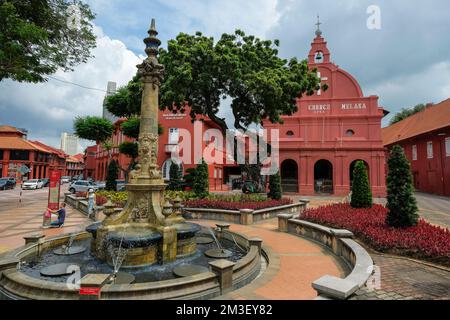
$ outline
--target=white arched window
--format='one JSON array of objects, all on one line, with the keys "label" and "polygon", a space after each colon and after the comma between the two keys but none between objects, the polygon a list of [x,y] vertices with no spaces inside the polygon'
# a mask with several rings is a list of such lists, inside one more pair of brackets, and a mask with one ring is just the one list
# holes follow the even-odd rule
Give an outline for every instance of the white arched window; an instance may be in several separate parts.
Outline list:
[{"label": "white arched window", "polygon": [[178,160],[167,159],[164,163],[162,167],[162,173],[164,180],[170,180],[170,168],[173,162],[174,162],[179,165],[181,175],[183,175],[184,170],[183,169],[183,164]]}]

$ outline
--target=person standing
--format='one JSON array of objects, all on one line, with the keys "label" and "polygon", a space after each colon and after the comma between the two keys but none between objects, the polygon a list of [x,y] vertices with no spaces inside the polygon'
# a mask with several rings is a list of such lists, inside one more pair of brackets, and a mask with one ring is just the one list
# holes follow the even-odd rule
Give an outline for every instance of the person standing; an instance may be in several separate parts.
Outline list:
[{"label": "person standing", "polygon": [[95,214],[96,196],[94,190],[90,189],[88,195],[88,217],[90,218],[92,213],[95,219]]}]

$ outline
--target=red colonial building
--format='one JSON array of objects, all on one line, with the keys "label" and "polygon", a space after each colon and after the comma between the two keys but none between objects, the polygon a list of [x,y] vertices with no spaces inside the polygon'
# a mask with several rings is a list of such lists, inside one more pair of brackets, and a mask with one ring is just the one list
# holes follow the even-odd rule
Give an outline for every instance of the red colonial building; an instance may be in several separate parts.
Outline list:
[{"label": "red colonial building", "polygon": [[368,169],[370,184],[374,197],[382,197],[386,195],[385,180],[385,151],[382,140],[381,131],[381,121],[386,113],[378,103],[378,96],[372,96],[366,97],[356,79],[331,61],[331,55],[326,42],[322,36],[322,32],[318,29],[308,57],[308,64],[310,69],[316,69],[323,84],[329,85],[327,90],[319,90],[312,96],[305,96],[297,100],[298,112],[291,116],[282,117],[284,125],[275,124],[265,121],[263,125],[265,129],[274,130],[279,130],[280,164],[280,171],[283,190],[304,195],[330,194],[338,196],[348,195],[351,189],[353,167],[358,160],[364,161]]},{"label": "red colonial building", "polygon": [[[36,179],[49,178],[51,170],[59,170],[63,175],[66,171],[66,159],[68,156],[62,151],[48,146],[37,141],[30,141],[26,139],[26,133],[19,129],[5,125],[0,127],[0,171],[1,177],[13,177],[20,181],[24,179]],[[23,174],[19,171],[23,167],[28,168],[29,172]]]},{"label": "red colonial building", "polygon": [[84,175],[84,154],[78,154],[73,156],[69,156],[66,160],[66,170],[65,175],[67,176],[74,177]]},{"label": "red colonial building", "polygon": [[[207,117],[199,117],[192,123],[189,113],[189,108],[187,107],[186,112],[175,114],[168,110],[163,111],[159,111],[159,124],[163,129],[163,133],[159,136],[158,157],[158,165],[161,167],[163,176],[167,182],[170,178],[170,167],[172,163],[172,152],[174,151],[179,154],[180,160],[177,161],[180,166],[183,176],[187,169],[196,167],[198,160],[195,155],[197,151],[203,152],[214,139],[206,137],[206,131],[209,129],[218,129],[220,128]],[[119,174],[119,179],[125,179],[125,170],[128,169],[131,159],[119,152],[118,146],[125,141],[134,141],[124,135],[120,128],[121,123],[126,119],[119,119],[114,124],[115,129],[111,141],[113,146],[111,150],[105,150],[102,145],[98,144],[87,149],[85,156],[85,160],[87,168],[95,168],[94,172],[91,171],[91,175],[97,181],[104,181],[106,178],[108,165],[111,159],[117,160],[122,169]],[[204,157],[208,164],[209,169],[210,187],[211,190],[228,190],[228,186],[223,184],[224,178],[224,155],[215,149],[214,151],[205,153]],[[223,160],[214,162],[214,160],[219,158]],[[85,173],[85,177],[91,176],[86,173]]]},{"label": "red colonial building", "polygon": [[427,105],[426,109],[382,130],[384,145],[389,149],[396,144],[402,146],[411,165],[415,189],[419,191],[440,195],[450,196],[450,99],[435,105],[431,104]]}]

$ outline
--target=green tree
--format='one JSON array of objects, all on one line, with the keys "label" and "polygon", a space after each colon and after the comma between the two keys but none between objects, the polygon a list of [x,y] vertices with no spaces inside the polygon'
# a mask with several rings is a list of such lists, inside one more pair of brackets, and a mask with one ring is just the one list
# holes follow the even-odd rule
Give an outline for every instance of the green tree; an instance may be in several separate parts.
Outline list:
[{"label": "green tree", "polygon": [[[194,35],[181,33],[174,39],[169,41],[167,50],[160,49],[160,62],[166,67],[166,76],[161,88],[161,108],[183,113],[187,103],[191,108],[190,115],[193,120],[199,115],[208,117],[219,126],[224,133],[229,128],[225,119],[219,116],[219,108],[222,100],[228,97],[231,101],[231,112],[234,118],[233,127],[245,131],[253,124],[259,124],[264,120],[282,124],[282,115],[291,115],[297,111],[296,99],[306,94],[310,95],[320,87],[320,80],[316,75],[316,70],[309,70],[306,60],[300,62],[296,59],[285,60],[279,57],[279,41],[262,40],[254,36],[248,36],[240,29],[233,34],[223,34],[217,43],[210,37],[205,36],[199,32]],[[259,158],[257,165],[243,164],[241,169],[248,174],[257,185],[261,188],[261,167]],[[324,84],[323,89],[328,89]]]},{"label": "green tree", "polygon": [[278,200],[282,199],[281,179],[279,172],[275,174],[270,176],[269,179],[269,190],[268,197],[274,200]]},{"label": "green tree", "polygon": [[426,107],[426,105],[424,104],[419,104],[412,108],[413,109],[409,108],[408,109],[404,108],[393,117],[390,121],[390,125],[392,125],[405,119],[419,112],[423,111]]},{"label": "green tree", "polygon": [[238,30],[233,34],[223,34],[220,40],[215,44],[213,37],[207,37],[198,32],[194,35],[180,33],[176,39],[169,41],[167,50],[161,49],[160,62],[166,67],[166,77],[161,88],[161,108],[183,112],[187,103],[191,108],[190,116],[193,120],[198,115],[206,115],[218,125],[225,132],[228,128],[225,119],[218,116],[219,108],[222,99],[228,96],[232,99],[231,108],[234,119],[234,128],[246,130],[252,124],[259,124],[262,120],[267,119],[273,122],[282,122],[281,115],[290,115],[297,111],[296,99],[304,94],[311,94],[320,87],[320,79],[317,78],[315,70],[309,70],[306,60],[299,63],[295,58],[288,61],[278,57],[278,51],[279,41],[261,40],[253,36],[248,36],[242,31]]},{"label": "green tree", "polygon": [[209,178],[208,167],[205,161],[202,158],[202,163],[197,166],[196,170],[196,174],[194,178],[193,185],[193,190],[196,197],[203,199],[207,197],[209,194]]},{"label": "green tree", "polygon": [[134,76],[132,80],[128,84],[124,86],[119,88],[114,94],[107,97],[105,101],[106,106],[109,112],[118,117],[130,118],[134,116],[138,116],[140,114],[142,95],[143,87],[142,83],[137,76]]},{"label": "green tree", "polygon": [[108,170],[107,174],[106,183],[105,189],[108,191],[116,191],[117,187],[117,182],[119,171],[119,166],[117,161],[115,160],[111,160],[108,166]]},{"label": "green tree", "polygon": [[351,202],[351,206],[354,208],[371,208],[373,204],[372,193],[370,188],[369,177],[368,179],[367,169],[363,161],[358,161],[355,166],[353,172],[353,180]]},{"label": "green tree", "polygon": [[396,228],[401,228],[415,226],[418,222],[418,211],[417,202],[414,195],[413,181],[410,168],[410,164],[405,155],[402,147],[396,144],[391,150],[388,162],[387,191],[387,207],[389,211],[386,222],[389,225]]},{"label": "green tree", "polygon": [[74,122],[74,128],[75,134],[79,137],[83,139],[94,141],[102,143],[106,142],[111,136],[114,130],[113,124],[108,120],[103,118],[91,116],[85,117],[77,117]]},{"label": "green tree", "polygon": [[170,180],[167,188],[168,190],[177,191],[181,191],[182,189],[182,175],[180,166],[173,161],[172,162],[169,171]]},{"label": "green tree", "polygon": [[[74,66],[86,62],[91,56],[90,52],[96,45],[96,40],[93,30],[92,22],[95,17],[88,5],[79,0],[1,0],[0,5],[0,81],[7,78],[21,82],[43,82],[47,80],[46,76],[53,74],[59,69],[65,71],[72,71]],[[78,11],[74,12],[72,5],[76,5]]]}]

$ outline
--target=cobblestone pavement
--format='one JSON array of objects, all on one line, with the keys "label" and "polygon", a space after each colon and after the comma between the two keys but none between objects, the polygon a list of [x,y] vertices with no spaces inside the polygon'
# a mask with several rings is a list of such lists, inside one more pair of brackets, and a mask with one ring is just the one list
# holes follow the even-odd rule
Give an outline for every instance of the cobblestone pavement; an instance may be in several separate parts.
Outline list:
[{"label": "cobblestone pavement", "polygon": [[[373,291],[364,288],[360,290],[350,299],[357,300],[450,300],[450,270],[442,269],[399,257],[379,254],[371,251],[370,254],[381,273],[381,288]],[[450,227],[450,198],[431,195],[416,192],[416,196],[421,216],[432,223],[442,226]],[[345,198],[321,197],[309,197],[293,196],[294,202],[303,199],[307,199],[311,201],[309,207],[313,208],[338,202],[342,202]],[[384,204],[386,199],[378,199],[374,202]]]},{"label": "cobblestone pavement", "polygon": [[[448,228],[450,228],[450,197],[445,197],[422,193],[416,192],[415,196],[417,201],[420,216],[429,222],[433,224]],[[387,200],[383,199],[376,199],[375,203],[379,203],[385,205]]]},{"label": "cobblestone pavement", "polygon": [[371,255],[380,272],[380,280],[381,288],[372,291],[366,288],[360,290],[350,300],[450,300],[450,270],[442,269],[413,261],[409,259],[377,254],[370,252]]}]

